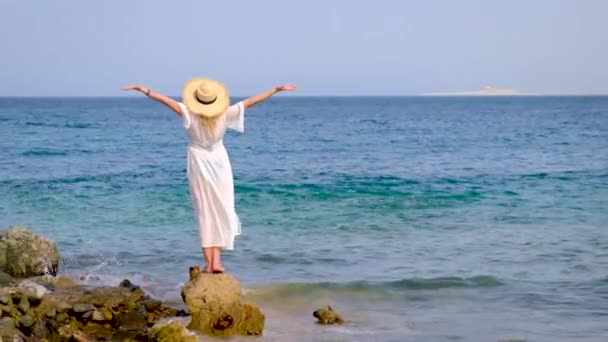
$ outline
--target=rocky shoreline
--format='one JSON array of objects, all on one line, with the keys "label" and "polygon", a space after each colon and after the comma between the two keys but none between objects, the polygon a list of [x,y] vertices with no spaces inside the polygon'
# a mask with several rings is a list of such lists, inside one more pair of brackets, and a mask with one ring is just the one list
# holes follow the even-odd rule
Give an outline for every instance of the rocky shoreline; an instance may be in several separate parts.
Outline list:
[{"label": "rocky shoreline", "polygon": [[[0,232],[0,342],[5,341],[197,341],[199,337],[193,331],[203,334],[216,336],[239,335],[263,335],[265,317],[256,304],[241,300],[241,288],[238,280],[228,274],[201,274],[195,267],[190,269],[190,279],[182,289],[182,298],[189,311],[179,310],[150,297],[138,286],[125,279],[118,286],[89,287],[69,278],[57,276],[60,258],[56,244],[36,234],[24,227],[13,226]],[[186,316],[190,318],[187,328],[176,318]]]},{"label": "rocky shoreline", "polygon": [[[138,286],[126,279],[114,286],[90,287],[70,278],[57,275],[60,261],[59,251],[55,243],[21,226],[12,226],[5,230],[0,230],[0,342],[9,341],[141,341],[194,342],[199,340],[199,335],[218,336],[263,336],[265,316],[256,304],[244,299],[239,281],[230,274],[202,274],[198,266],[189,268],[189,280],[183,286],[181,294],[186,310],[177,309],[149,296]],[[315,311],[313,315],[320,324],[343,324],[345,320],[329,306]]]}]

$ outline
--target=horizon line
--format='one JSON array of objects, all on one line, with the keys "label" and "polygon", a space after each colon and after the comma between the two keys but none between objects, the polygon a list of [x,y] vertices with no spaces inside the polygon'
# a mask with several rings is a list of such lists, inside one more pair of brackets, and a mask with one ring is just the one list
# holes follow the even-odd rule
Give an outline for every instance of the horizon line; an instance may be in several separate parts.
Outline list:
[{"label": "horizon line", "polygon": [[[608,93],[546,93],[524,94],[526,93],[516,94],[456,94],[425,93],[421,94],[344,94],[340,95],[336,94],[320,95],[322,94],[300,95],[292,95],[280,98],[317,98],[340,97],[450,97],[483,98],[488,97],[492,98],[501,97],[593,97],[601,97],[608,96]],[[0,95],[0,98],[138,98],[138,95]],[[233,98],[245,98],[253,95],[232,95]],[[180,98],[182,96],[166,95],[171,98]],[[144,97],[139,97],[143,99]]]}]

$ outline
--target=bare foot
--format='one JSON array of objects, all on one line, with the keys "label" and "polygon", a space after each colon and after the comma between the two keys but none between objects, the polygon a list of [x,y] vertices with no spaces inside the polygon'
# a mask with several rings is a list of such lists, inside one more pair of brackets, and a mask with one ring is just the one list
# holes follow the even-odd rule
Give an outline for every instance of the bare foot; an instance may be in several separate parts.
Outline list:
[{"label": "bare foot", "polygon": [[214,266],[211,269],[213,273],[224,273],[225,271],[225,270],[222,266],[218,265]]},{"label": "bare foot", "polygon": [[213,273],[213,268],[212,270],[211,266],[206,265],[203,271],[203,273]]}]

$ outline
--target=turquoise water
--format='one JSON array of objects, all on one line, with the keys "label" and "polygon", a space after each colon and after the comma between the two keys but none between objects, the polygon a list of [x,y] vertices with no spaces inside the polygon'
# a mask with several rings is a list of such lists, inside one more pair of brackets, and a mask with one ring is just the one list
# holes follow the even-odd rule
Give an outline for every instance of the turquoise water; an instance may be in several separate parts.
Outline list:
[{"label": "turquoise water", "polygon": [[[394,341],[494,341],[520,338],[529,341],[606,341],[608,326],[608,97],[516,97],[494,98],[373,97],[367,98],[276,98],[246,113],[246,134],[229,134],[225,140],[235,171],[237,209],[243,224],[243,235],[237,239],[236,250],[225,255],[225,266],[241,280],[248,293],[267,313],[266,340]],[[114,283],[128,277],[159,297],[179,304],[179,285],[186,280],[188,267],[201,261],[198,236],[190,204],[185,172],[186,136],[177,117],[156,103],[140,98],[0,98],[0,226],[22,223],[58,242],[63,257],[61,272],[94,284]],[[351,322],[343,327],[321,327],[312,323],[312,310],[330,303]]]}]

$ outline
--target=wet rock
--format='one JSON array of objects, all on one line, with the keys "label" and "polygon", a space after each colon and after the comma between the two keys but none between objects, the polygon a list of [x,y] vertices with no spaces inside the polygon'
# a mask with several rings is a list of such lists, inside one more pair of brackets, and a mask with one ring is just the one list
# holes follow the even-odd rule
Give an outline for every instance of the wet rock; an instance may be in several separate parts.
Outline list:
[{"label": "wet rock", "polygon": [[129,279],[124,279],[119,285],[119,287],[122,287],[127,289],[131,291],[135,291],[135,290],[139,289],[139,286],[135,285],[128,280]]},{"label": "wet rock", "polygon": [[139,310],[135,310],[116,314],[114,318],[114,322],[116,326],[120,327],[123,331],[137,331],[146,330],[148,326],[146,316]]},{"label": "wet rock", "polygon": [[46,293],[47,291],[45,287],[34,282],[27,280],[23,280],[18,286],[18,288],[28,299],[36,301],[40,301]]},{"label": "wet rock", "polygon": [[25,278],[48,274],[56,274],[59,263],[59,253],[55,243],[40,236],[21,226],[11,226],[8,230],[0,231],[0,271],[4,272],[13,277],[20,278]]},{"label": "wet rock", "polygon": [[332,306],[327,306],[327,307],[319,309],[313,312],[313,316],[317,319],[320,324],[343,324],[344,322],[343,318],[330,307]]},{"label": "wet rock", "polygon": [[197,330],[209,335],[219,336],[240,335],[262,335],[266,318],[261,311],[255,304],[242,301],[240,284],[235,278],[228,274],[212,274],[202,273],[186,283],[182,291],[182,297],[191,316],[191,321],[187,328]]},{"label": "wet rock", "polygon": [[61,276],[44,275],[38,277],[30,278],[31,281],[46,288],[50,290],[60,290],[69,289],[81,286],[83,286],[75,280],[67,277]]},{"label": "wet rock", "polygon": [[162,302],[158,300],[148,300],[150,301],[146,301],[144,305],[147,312],[152,312],[157,309],[162,305]]},{"label": "wet rock", "polygon": [[9,286],[11,286],[14,282],[14,278],[11,276],[5,273],[0,271],[0,287]]},{"label": "wet rock", "polygon": [[173,321],[161,323],[156,324],[149,330],[148,335],[149,341],[154,342],[198,342],[198,337],[194,333],[188,330],[181,323]]}]

